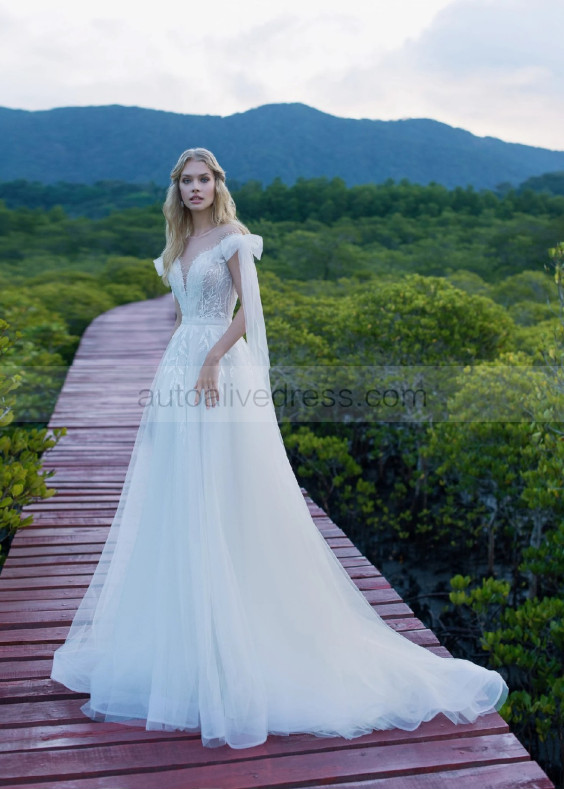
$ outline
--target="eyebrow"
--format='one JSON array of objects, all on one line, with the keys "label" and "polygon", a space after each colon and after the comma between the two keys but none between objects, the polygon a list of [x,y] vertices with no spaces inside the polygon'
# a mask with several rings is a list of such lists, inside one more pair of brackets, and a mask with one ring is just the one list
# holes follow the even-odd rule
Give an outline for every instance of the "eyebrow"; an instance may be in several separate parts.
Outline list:
[{"label": "eyebrow", "polygon": [[210,173],[206,172],[202,172],[195,174],[191,174],[185,173],[181,174],[181,177],[189,177],[206,176],[210,176]]}]

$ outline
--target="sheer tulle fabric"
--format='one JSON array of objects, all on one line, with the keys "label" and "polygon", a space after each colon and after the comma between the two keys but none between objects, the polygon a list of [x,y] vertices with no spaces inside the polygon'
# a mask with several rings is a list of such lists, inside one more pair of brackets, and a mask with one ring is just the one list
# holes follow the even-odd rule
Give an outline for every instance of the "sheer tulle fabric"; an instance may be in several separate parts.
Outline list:
[{"label": "sheer tulle fabric", "polygon": [[[314,525],[289,463],[270,401],[226,397],[229,392],[253,392],[264,387],[268,353],[253,256],[260,257],[259,237],[231,233],[193,261],[185,284],[180,266],[175,266],[170,285],[181,305],[184,319],[169,343],[155,375],[135,443],[119,504],[103,554],[64,644],[54,655],[52,678],[91,697],[81,710],[93,719],[124,722],[158,730],[178,729],[199,732],[204,746],[250,747],[265,742],[267,735],[306,732],[322,737],[340,736],[351,739],[376,729],[398,728],[410,730],[441,712],[455,722],[467,722],[502,705],[508,691],[502,676],[465,660],[441,658],[409,641],[386,626],[348,576]],[[241,338],[221,360],[220,407],[206,410],[203,399],[196,408],[168,395],[169,391],[192,390],[207,350],[217,342],[229,324],[236,296],[226,263],[236,253],[240,263],[248,342]],[[217,289],[215,312],[201,290]]]}]

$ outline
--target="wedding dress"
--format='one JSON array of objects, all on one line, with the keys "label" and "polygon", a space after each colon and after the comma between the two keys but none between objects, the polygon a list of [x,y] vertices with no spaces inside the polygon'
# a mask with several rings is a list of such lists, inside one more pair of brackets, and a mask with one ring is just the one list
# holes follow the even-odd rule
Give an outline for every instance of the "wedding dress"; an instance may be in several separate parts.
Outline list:
[{"label": "wedding dress", "polygon": [[[469,722],[502,706],[508,689],[501,675],[465,660],[438,656],[393,631],[374,611],[328,546],[312,520],[285,451],[270,396],[267,346],[255,262],[262,254],[262,238],[227,224],[189,242],[190,262],[175,260],[168,280],[182,310],[182,321],[169,341],[148,394],[118,507],[99,563],[64,644],[55,653],[51,678],[91,697],[81,710],[92,719],[125,722],[153,729],[199,731],[204,746],[249,747],[263,743],[269,734],[310,733],[320,737],[354,738],[378,729],[412,730],[441,712],[454,722]],[[204,396],[196,407],[193,389],[206,354],[230,325],[237,294],[227,263],[232,257],[239,265],[246,332],[220,360],[220,406],[206,408]],[[164,273],[161,257],[154,262],[158,274]]]}]

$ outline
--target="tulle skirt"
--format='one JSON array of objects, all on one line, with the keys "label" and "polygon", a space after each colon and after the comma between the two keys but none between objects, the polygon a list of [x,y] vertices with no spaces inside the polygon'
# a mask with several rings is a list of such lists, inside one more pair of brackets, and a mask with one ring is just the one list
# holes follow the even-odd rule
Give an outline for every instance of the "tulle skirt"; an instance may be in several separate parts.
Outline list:
[{"label": "tulle skirt", "polygon": [[149,391],[118,507],[99,563],[64,644],[55,653],[51,677],[71,689],[91,695],[81,710],[92,719],[125,722],[152,730],[182,730],[200,733],[203,746],[245,748],[263,743],[269,734],[309,733],[322,737],[354,738],[379,728],[412,730],[441,712],[454,722],[469,722],[500,707],[508,693],[502,676],[466,660],[440,657],[389,629],[358,589],[316,528],[289,463],[270,400],[261,391],[245,340],[239,340],[221,359],[219,407],[206,409],[203,400],[196,407],[193,388],[208,349],[224,334],[227,322],[184,321],[170,340]]}]

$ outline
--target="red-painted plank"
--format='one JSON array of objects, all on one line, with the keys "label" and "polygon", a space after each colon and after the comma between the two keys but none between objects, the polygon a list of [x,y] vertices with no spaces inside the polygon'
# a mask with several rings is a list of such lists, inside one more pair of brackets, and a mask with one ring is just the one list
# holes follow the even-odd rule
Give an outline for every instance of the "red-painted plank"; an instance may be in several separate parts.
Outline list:
[{"label": "red-painted plank", "polygon": [[36,644],[32,643],[9,645],[3,645],[0,654],[0,679],[2,675],[1,665],[5,661],[12,661],[15,659],[25,660],[30,659],[52,659],[53,653],[62,644],[62,640]]},{"label": "red-painted plank", "polygon": [[78,556],[82,554],[100,554],[102,550],[102,543],[91,543],[69,544],[57,545],[52,542],[43,545],[36,543],[28,543],[23,545],[17,546],[10,550],[10,563],[17,562],[21,564],[23,560],[41,558],[45,558],[47,563],[53,558],[57,559],[64,550],[66,560],[73,560]]},{"label": "red-painted plank", "polygon": [[94,552],[82,553],[76,553],[72,555],[64,554],[54,554],[22,557],[17,555],[11,558],[10,568],[20,568],[41,569],[42,566],[59,565],[64,565],[71,561],[77,565],[97,563],[101,554],[101,548]]},{"label": "red-painted plank", "polygon": [[4,604],[10,602],[19,602],[23,610],[26,606],[26,602],[31,601],[46,601],[51,600],[58,601],[62,599],[75,599],[80,600],[82,597],[82,593],[71,587],[62,588],[58,587],[56,588],[38,589],[32,588],[25,590],[2,589],[0,597],[0,612]]},{"label": "red-painted plank", "polygon": [[528,788],[553,788],[554,786],[536,762],[504,763],[492,766],[475,766],[466,769],[414,774],[400,777],[378,778],[360,781],[340,783],[316,784],[314,788],[353,788],[357,790],[364,788],[389,788],[393,790],[411,790],[417,788],[421,790],[440,790],[444,789],[467,790],[488,788],[499,790],[510,788],[517,790],[524,790]]},{"label": "red-painted plank", "polygon": [[2,621],[5,613],[11,612],[20,614],[24,612],[50,611],[63,609],[68,610],[75,611],[82,598],[75,598],[63,597],[58,599],[41,599],[25,601],[21,600],[0,600],[0,624]]},{"label": "red-painted plank", "polygon": [[22,568],[14,567],[10,564],[2,570],[2,576],[9,580],[33,578],[38,578],[45,579],[50,577],[70,575],[86,575],[91,576],[96,567],[96,563],[76,565],[71,563],[42,567],[36,569],[27,567]]},{"label": "red-painted plank", "polygon": [[0,590],[51,589],[60,588],[86,588],[90,580],[91,576],[82,574],[83,575],[54,576],[47,578],[20,577],[8,579],[3,577]]},{"label": "red-painted plank", "polygon": [[0,645],[42,644],[59,640],[62,642],[66,637],[69,629],[65,626],[53,628],[28,628],[0,630]]},{"label": "red-painted plank", "polygon": [[[0,752],[69,747],[90,744],[160,741],[186,737],[197,740],[198,735],[188,735],[188,733],[148,731],[140,727],[132,727],[114,723],[92,722],[84,716],[84,724],[60,724],[29,726],[1,730]],[[399,730],[374,731],[353,741],[356,746],[368,744],[376,745],[441,740],[478,734],[483,735],[506,733],[509,729],[506,723],[498,714],[489,714],[477,722],[453,727],[450,721],[441,715],[410,732]],[[286,738],[269,737],[266,745],[271,755],[286,753],[289,744],[293,753],[312,751],[312,738],[303,734],[294,734]],[[351,742],[338,739],[313,739],[313,743],[316,747],[327,749],[348,747]]]},{"label": "red-painted plank", "polygon": [[104,543],[110,528],[97,526],[81,526],[65,525],[55,520],[55,528],[44,526],[37,530],[32,526],[28,527],[22,532],[17,534],[17,542],[14,543],[14,547],[25,546],[31,544],[39,546],[60,545],[80,543]]},{"label": "red-painted plank", "polygon": [[[74,692],[47,677],[43,677],[38,679],[5,681],[0,682],[0,700],[1,704],[15,703],[38,700],[51,699],[83,698],[89,696]],[[23,667],[27,664],[37,663],[30,661],[22,661],[18,663]],[[51,667],[51,661],[49,661],[47,666]]]},{"label": "red-painted plank", "polygon": [[352,568],[359,568],[357,569],[366,568],[373,568],[370,562],[363,556],[359,555],[358,557],[341,557],[340,560],[341,563],[345,569]]},{"label": "red-painted plank", "polygon": [[50,675],[52,663],[50,659],[31,659],[19,661],[4,661],[0,663],[0,680],[3,681],[31,678],[46,678]]},{"label": "red-painted plank", "polygon": [[[124,744],[117,746],[100,746],[95,748],[95,758],[91,757],[89,747],[50,751],[47,758],[44,752],[26,752],[26,774],[40,781],[55,782],[57,787],[117,787],[138,788],[155,787],[155,770],[159,770],[159,786],[174,787],[225,788],[292,787],[297,782],[310,784],[340,776],[363,780],[375,774],[392,777],[415,772],[427,773],[432,771],[528,760],[528,754],[512,734],[503,734],[452,739],[440,743],[440,750],[436,742],[404,743],[397,745],[350,747],[346,749],[318,751],[264,758],[260,756],[264,745],[245,750],[240,759],[231,758],[225,764],[225,747],[212,750],[205,765],[201,766],[201,751],[196,743],[189,741],[164,742],[157,744]],[[5,754],[0,767],[0,778],[7,784],[21,776],[21,757]]]}]

